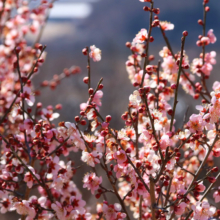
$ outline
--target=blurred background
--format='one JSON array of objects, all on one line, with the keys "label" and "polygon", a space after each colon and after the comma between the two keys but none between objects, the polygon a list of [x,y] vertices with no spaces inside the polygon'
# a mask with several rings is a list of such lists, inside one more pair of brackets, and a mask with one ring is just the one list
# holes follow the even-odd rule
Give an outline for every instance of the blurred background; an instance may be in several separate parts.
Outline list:
[{"label": "blurred background", "polygon": [[[101,62],[95,63],[91,62],[91,71],[92,75],[91,79],[92,87],[95,88],[98,81],[102,76],[104,87],[103,106],[100,111],[103,116],[110,114],[112,118],[111,126],[117,129],[123,127],[123,122],[120,118],[121,114],[127,110],[128,96],[132,93],[134,89],[129,80],[125,68],[125,63],[130,53],[129,49],[124,46],[127,41],[132,41],[136,34],[143,28],[149,29],[149,12],[144,12],[143,7],[148,3],[142,3],[137,0],[59,0],[54,4],[54,8],[51,11],[49,19],[40,42],[47,45],[47,55],[45,64],[42,66],[41,71],[34,79],[35,86],[38,87],[43,80],[48,80],[52,79],[53,75],[62,73],[64,68],[68,68],[74,65],[80,66],[82,70],[81,74],[76,75],[63,80],[59,86],[53,91],[48,88],[43,89],[39,100],[46,106],[49,104],[54,105],[61,103],[63,107],[59,121],[74,121],[74,117],[79,114],[79,106],[81,102],[86,102],[88,97],[87,86],[82,82],[83,77],[87,76],[87,71],[86,67],[87,63],[86,57],[82,55],[82,49],[87,46],[95,45],[102,50],[102,58]],[[197,58],[201,52],[201,48],[197,47],[196,43],[199,34],[202,34],[202,27],[197,24],[198,19],[202,19],[203,15],[203,11],[202,0],[196,0],[192,1],[188,0],[183,1],[179,0],[156,0],[154,6],[160,8],[159,19],[169,21],[175,25],[174,30],[166,32],[175,53],[180,50],[181,37],[184,30],[188,30],[189,34],[186,40],[185,49],[191,63],[193,58]],[[220,0],[213,0],[207,5],[211,6],[207,16],[207,31],[212,28],[218,40],[220,37],[220,15],[219,11],[220,5]],[[176,119],[182,119],[188,105],[190,114],[195,111],[195,100],[180,89],[181,91],[177,108]],[[154,64],[157,64],[159,58],[158,53],[165,44],[160,32],[159,28],[154,28],[152,34],[155,40],[150,45],[149,53],[155,56]],[[217,40],[216,44],[207,46],[206,51],[216,50],[217,54],[217,63],[208,82],[210,90],[212,85],[215,80],[220,80],[219,67],[219,63],[220,41]],[[83,198],[88,201],[93,210],[96,203],[96,199],[87,195],[89,191],[85,190]],[[80,170],[76,179],[74,179],[78,186],[82,186],[82,180],[84,171]],[[75,160],[77,165],[81,164],[79,160],[79,154],[74,154],[71,159]],[[28,39],[31,43],[35,41],[32,35]]]}]

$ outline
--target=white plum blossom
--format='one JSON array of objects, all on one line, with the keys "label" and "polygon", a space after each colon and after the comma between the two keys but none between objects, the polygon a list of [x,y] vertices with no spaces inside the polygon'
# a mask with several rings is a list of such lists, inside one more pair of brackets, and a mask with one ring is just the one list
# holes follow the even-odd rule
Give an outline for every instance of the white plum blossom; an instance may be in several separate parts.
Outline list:
[{"label": "white plum blossom", "polygon": [[90,46],[91,53],[90,51],[89,56],[94,60],[92,61],[97,62],[101,60],[101,50],[94,45],[92,46]]},{"label": "white plum blossom", "polygon": [[81,160],[86,163],[90,166],[95,167],[95,163],[96,164],[100,163],[100,159],[102,158],[102,153],[95,151],[91,151],[93,152],[89,153],[85,151],[83,151],[82,154]]}]

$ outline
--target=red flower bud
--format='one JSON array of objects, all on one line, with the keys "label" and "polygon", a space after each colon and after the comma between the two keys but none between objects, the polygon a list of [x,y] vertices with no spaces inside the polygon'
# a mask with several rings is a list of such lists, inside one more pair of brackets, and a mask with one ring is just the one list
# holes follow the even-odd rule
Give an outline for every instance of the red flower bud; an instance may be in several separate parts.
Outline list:
[{"label": "red flower bud", "polygon": [[174,110],[170,109],[166,112],[171,116],[173,115],[173,111]]},{"label": "red flower bud", "polygon": [[21,52],[21,47],[16,47],[15,50],[16,54],[19,54],[20,50]]},{"label": "red flower bud", "polygon": [[107,116],[106,117],[106,122],[110,122],[111,120],[111,116],[109,115]]},{"label": "red flower bud", "polygon": [[98,87],[99,90],[103,89],[104,85],[102,84],[101,83]]},{"label": "red flower bud", "polygon": [[155,59],[154,55],[150,55],[148,59],[149,61],[153,61]]},{"label": "red flower bud", "polygon": [[194,99],[198,99],[199,98],[199,94],[197,92],[194,96]]},{"label": "red flower bud", "polygon": [[214,183],[216,180],[216,178],[214,177],[207,177],[207,179],[210,183]]},{"label": "red flower bud", "polygon": [[159,14],[160,13],[160,9],[158,8],[154,8],[153,11],[155,14]]},{"label": "red flower bud", "polygon": [[200,25],[204,25],[203,21],[200,19],[198,21],[199,26]]},{"label": "red flower bud", "polygon": [[94,91],[93,88],[90,88],[88,91],[89,94],[92,95]]},{"label": "red flower bud", "polygon": [[183,31],[183,36],[186,36],[184,37],[188,36],[188,32],[187,31]]},{"label": "red flower bud", "polygon": [[207,5],[205,8],[206,13],[207,12],[211,11],[210,10],[210,9]]},{"label": "red flower bud", "polygon": [[131,43],[130,42],[126,42],[125,46],[126,44],[126,47],[130,48],[131,47]]},{"label": "red flower bud", "polygon": [[85,124],[86,126],[86,121],[84,120],[83,120],[79,123],[84,126]]},{"label": "red flower bud", "polygon": [[101,136],[105,137],[108,133],[106,133],[108,132],[104,130],[102,131],[101,132]]},{"label": "red flower bud", "polygon": [[127,148],[125,152],[127,153],[131,153],[131,148],[128,148],[128,150]]},{"label": "red flower bud", "polygon": [[177,85],[176,84],[172,84],[171,87],[172,89],[176,89],[177,87]]},{"label": "red flower bud", "polygon": [[101,193],[100,195],[99,193],[95,195],[96,199],[99,199],[101,195]]},{"label": "red flower bud", "polygon": [[150,11],[150,8],[146,6],[144,6],[143,9],[145,11]]},{"label": "red flower bud", "polygon": [[84,48],[82,51],[82,52],[84,55],[88,55],[88,51],[87,48]]},{"label": "red flower bud", "polygon": [[84,83],[87,84],[88,84],[89,78],[88,77],[84,77],[83,80]]},{"label": "red flower bud", "polygon": [[166,186],[170,185],[169,184],[169,181],[164,181],[163,185]]},{"label": "red flower bud", "polygon": [[153,35],[152,37],[151,35],[149,41],[152,42],[154,41]]},{"label": "red flower bud", "polygon": [[218,172],[218,167],[214,167],[210,170],[213,172]]},{"label": "red flower bud", "polygon": [[78,122],[79,122],[80,119],[79,116],[75,116],[75,121]]}]

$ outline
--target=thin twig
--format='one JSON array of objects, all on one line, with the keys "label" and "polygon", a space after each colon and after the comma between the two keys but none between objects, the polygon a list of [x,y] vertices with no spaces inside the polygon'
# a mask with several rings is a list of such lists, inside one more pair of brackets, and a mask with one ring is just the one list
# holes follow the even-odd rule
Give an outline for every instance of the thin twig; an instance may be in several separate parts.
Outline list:
[{"label": "thin twig", "polygon": [[182,66],[183,55],[185,40],[185,36],[183,36],[181,42],[182,42],[181,47],[180,60],[179,64],[179,68],[177,80],[175,94],[173,106],[173,111],[171,119],[170,127],[170,131],[172,131],[173,124],[174,120],[176,107],[177,103],[178,90],[180,77]]},{"label": "thin twig", "polygon": [[148,65],[149,61],[148,53],[149,49],[150,38],[152,29],[153,13],[153,8],[154,4],[153,0],[151,2],[150,18],[149,26],[149,30],[148,35],[146,46],[145,53],[146,54],[144,63],[143,68],[143,74],[141,83],[140,87],[143,87],[144,80],[146,72],[146,66]]}]

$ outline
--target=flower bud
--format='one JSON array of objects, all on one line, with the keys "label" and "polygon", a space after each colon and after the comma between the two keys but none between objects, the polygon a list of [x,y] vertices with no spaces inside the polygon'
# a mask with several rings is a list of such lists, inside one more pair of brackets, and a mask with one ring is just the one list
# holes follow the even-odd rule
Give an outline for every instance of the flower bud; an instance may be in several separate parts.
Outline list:
[{"label": "flower bud", "polygon": [[140,168],[142,164],[141,162],[137,162],[136,165],[137,168]]},{"label": "flower bud", "polygon": [[133,84],[134,87],[138,87],[139,85],[139,83],[135,82]]},{"label": "flower bud", "polygon": [[114,166],[113,164],[110,164],[110,169],[113,170]]},{"label": "flower bud", "polygon": [[153,35],[152,37],[151,35],[149,41],[152,42],[154,41]]},{"label": "flower bud", "polygon": [[131,47],[131,43],[130,42],[126,42],[125,46],[126,44],[126,47],[130,48]]},{"label": "flower bud", "polygon": [[61,104],[57,104],[55,107],[55,109],[60,110],[62,109],[62,105]]},{"label": "flower bud", "polygon": [[85,124],[86,126],[86,121],[84,120],[83,120],[79,123],[84,126]]},{"label": "flower bud", "polygon": [[88,91],[89,94],[92,95],[94,91],[93,88],[90,88]]},{"label": "flower bud", "polygon": [[152,27],[156,27],[159,26],[159,20],[157,19],[152,22]]},{"label": "flower bud", "polygon": [[174,110],[170,109],[166,112],[171,116],[173,115],[173,111]]},{"label": "flower bud", "polygon": [[128,126],[131,126],[132,124],[132,120],[130,119],[129,118],[126,122],[127,127]]},{"label": "flower bud", "polygon": [[127,114],[122,114],[121,118],[124,120],[127,120],[128,116]]},{"label": "flower bud", "polygon": [[36,45],[35,43],[35,48],[41,50],[43,49],[43,45],[38,43]]},{"label": "flower bud", "polygon": [[101,195],[101,193],[100,195],[99,193],[95,195],[96,199],[99,199]]},{"label": "flower bud", "polygon": [[89,78],[88,77],[84,77],[83,80],[84,83],[87,84],[88,84]]},{"label": "flower bud", "polygon": [[214,177],[207,177],[207,180],[211,183],[212,183],[216,182],[216,178]]},{"label": "flower bud", "polygon": [[152,10],[155,14],[159,14],[160,13],[160,9],[159,8],[155,8]]},{"label": "flower bud", "polygon": [[101,83],[98,87],[99,90],[103,89],[104,85],[102,84]]},{"label": "flower bud", "polygon": [[82,52],[84,55],[88,55],[88,49],[86,48],[85,47],[82,51]]},{"label": "flower bud", "polygon": [[199,39],[196,43],[196,45],[200,47],[201,45],[202,47],[202,43]]},{"label": "flower bud", "polygon": [[194,99],[198,99],[199,98],[199,94],[197,92],[194,96]]},{"label": "flower bud", "polygon": [[176,89],[177,87],[177,85],[176,84],[172,84],[171,87],[172,89]]},{"label": "flower bud", "polygon": [[200,25],[204,25],[203,21],[200,19],[198,21],[199,26]]},{"label": "flower bud", "polygon": [[214,167],[210,170],[213,172],[218,172],[218,167]]},{"label": "flower bud", "polygon": [[131,153],[131,148],[127,148],[125,152],[127,153]]},{"label": "flower bud", "polygon": [[160,186],[156,186],[156,192],[159,194],[161,191],[161,187]]},{"label": "flower bud", "polygon": [[169,181],[164,181],[163,185],[166,186],[170,185],[169,184]]},{"label": "flower bud", "polygon": [[186,36],[184,37],[188,36],[188,32],[187,31],[183,31],[183,36]]},{"label": "flower bud", "polygon": [[80,115],[85,116],[85,112],[84,111],[80,111]]},{"label": "flower bud", "polygon": [[153,61],[155,59],[154,55],[150,55],[148,58],[149,61]]},{"label": "flower bud", "polygon": [[101,132],[101,136],[105,137],[108,133],[104,130],[102,131]]},{"label": "flower bud", "polygon": [[106,122],[110,122],[111,120],[111,116],[109,115],[107,116],[106,117]]},{"label": "flower bud", "polygon": [[19,54],[20,50],[21,52],[21,47],[16,47],[15,50],[16,54]]},{"label": "flower bud", "polygon": [[144,6],[143,9],[145,11],[150,11],[150,8],[146,6]]},{"label": "flower bud", "polygon": [[138,110],[139,113],[143,113],[144,111],[144,110],[141,106]]},{"label": "flower bud", "polygon": [[210,9],[207,5],[205,8],[206,13],[207,12],[211,11],[210,10]]},{"label": "flower bud", "polygon": [[79,116],[75,116],[75,121],[78,122],[79,122],[80,119]]}]

